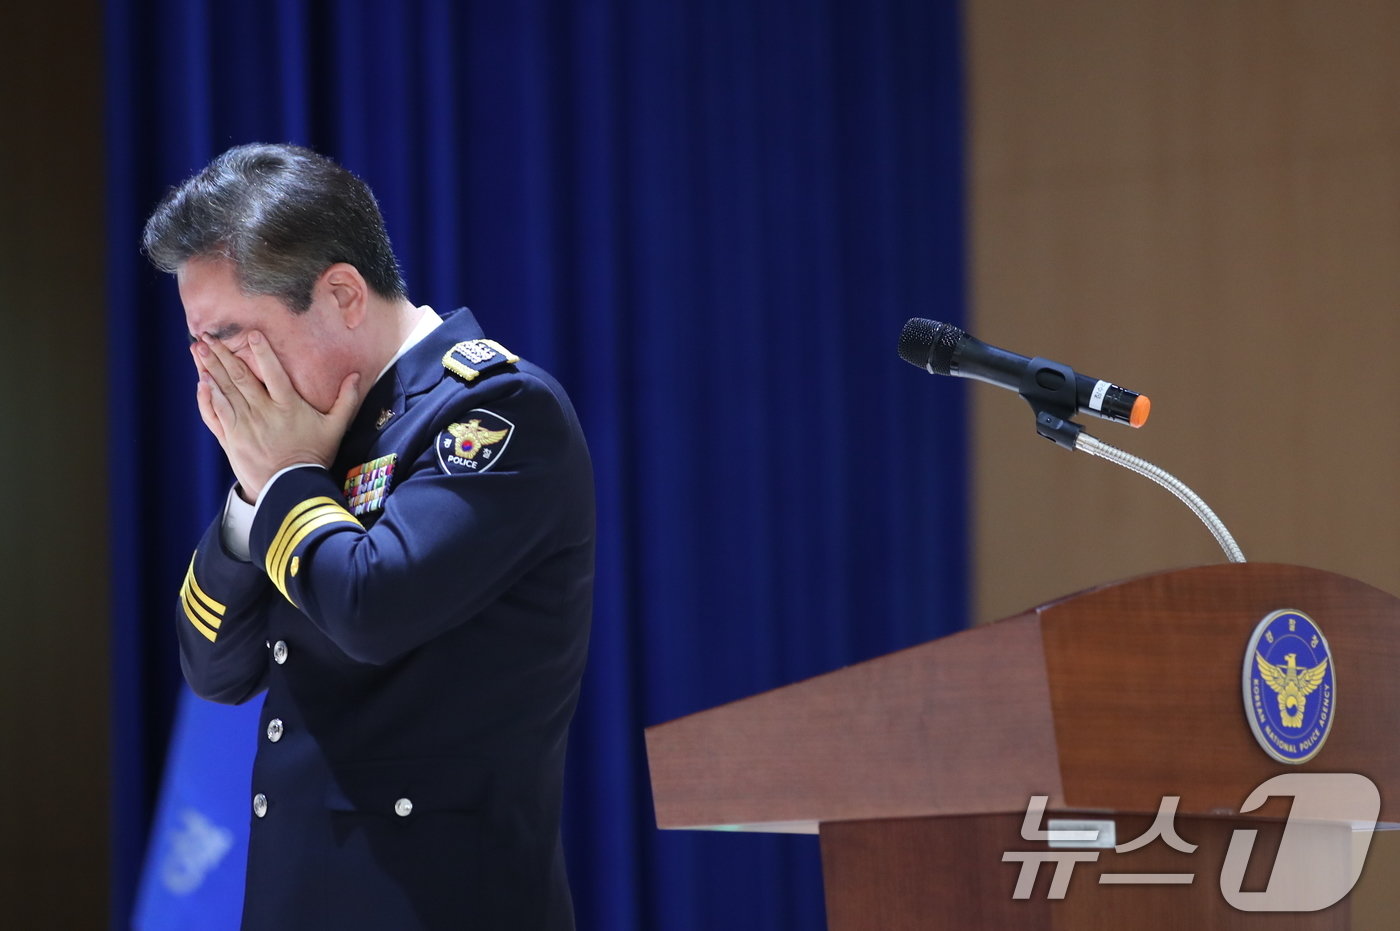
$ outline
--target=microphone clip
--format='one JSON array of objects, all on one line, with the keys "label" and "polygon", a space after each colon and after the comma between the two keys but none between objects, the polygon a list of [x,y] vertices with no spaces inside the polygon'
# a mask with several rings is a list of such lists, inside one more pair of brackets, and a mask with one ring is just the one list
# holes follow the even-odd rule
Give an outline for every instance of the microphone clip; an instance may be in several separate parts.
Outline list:
[{"label": "microphone clip", "polygon": [[1027,367],[1021,380],[1019,393],[1030,405],[1036,417],[1036,428],[1039,435],[1066,449],[1074,450],[1082,428],[1069,420],[1078,410],[1076,387],[1077,375],[1069,366],[1041,357],[1035,357]]}]

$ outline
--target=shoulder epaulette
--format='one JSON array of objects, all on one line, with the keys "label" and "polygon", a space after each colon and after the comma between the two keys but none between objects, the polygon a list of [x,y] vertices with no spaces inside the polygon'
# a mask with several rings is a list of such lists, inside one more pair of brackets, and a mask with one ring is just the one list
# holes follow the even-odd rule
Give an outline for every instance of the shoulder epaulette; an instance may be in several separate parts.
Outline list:
[{"label": "shoulder epaulette", "polygon": [[463,341],[456,344],[443,355],[443,367],[470,384],[484,375],[494,374],[519,362],[520,358],[495,341],[483,338]]}]

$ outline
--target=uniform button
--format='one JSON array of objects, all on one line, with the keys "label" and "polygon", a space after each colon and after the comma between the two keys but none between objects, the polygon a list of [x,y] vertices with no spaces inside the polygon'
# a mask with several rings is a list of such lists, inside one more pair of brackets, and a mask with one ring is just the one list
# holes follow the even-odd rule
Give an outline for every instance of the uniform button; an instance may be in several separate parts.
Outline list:
[{"label": "uniform button", "polygon": [[264,793],[257,793],[253,799],[253,811],[256,817],[263,818],[266,814],[268,805],[267,798]]},{"label": "uniform button", "polygon": [[394,805],[394,810],[397,815],[401,817],[406,817],[410,815],[413,809],[413,804],[409,798],[399,798]]},{"label": "uniform button", "polygon": [[288,648],[286,642],[282,640],[278,640],[272,647],[272,655],[274,662],[280,665],[286,663],[288,652]]},{"label": "uniform button", "polygon": [[282,738],[284,730],[283,723],[280,718],[272,718],[268,724],[267,729],[267,737],[269,741],[276,743]]}]

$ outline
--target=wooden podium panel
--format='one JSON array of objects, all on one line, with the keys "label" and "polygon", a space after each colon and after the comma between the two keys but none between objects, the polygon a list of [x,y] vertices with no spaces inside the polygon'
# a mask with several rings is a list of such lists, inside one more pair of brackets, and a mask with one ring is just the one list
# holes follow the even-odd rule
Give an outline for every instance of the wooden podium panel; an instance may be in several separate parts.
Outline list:
[{"label": "wooden podium panel", "polygon": [[1059,792],[1051,699],[1035,618],[1022,617],[934,641],[649,729],[646,734],[658,825],[664,828],[721,827],[816,834],[819,821],[1018,809],[1032,793]]},{"label": "wooden podium panel", "polygon": [[[1359,773],[1380,788],[1382,822],[1400,825],[1400,742],[1389,739],[1400,727],[1400,599],[1333,573],[1278,564],[1210,566],[1149,576],[1085,592],[1016,616],[647,729],[646,737],[659,827],[821,832],[832,928],[871,927],[862,916],[883,915],[881,928],[926,927],[932,902],[951,910],[948,926],[979,926],[980,917],[1013,906],[1016,927],[1094,927],[1090,914],[1116,915],[1140,927],[1251,927],[1256,918],[1228,907],[1209,864],[1240,825],[1275,832],[1288,809],[1280,804],[1243,815],[1239,811],[1252,789],[1285,772]],[[1090,811],[1128,823],[1155,815],[1164,796],[1178,796],[1177,825],[1189,823],[1204,836],[1193,886],[1105,886],[1086,868],[1074,901],[1030,903],[1010,902],[1016,871],[999,857],[1018,842],[1020,820],[1032,795],[1047,795],[1049,812]],[[1242,679],[1250,637],[1262,618],[1284,608],[1308,614],[1328,640],[1334,680],[1332,730],[1316,756],[1298,767],[1277,762],[1256,744],[1244,711]],[[1269,915],[1270,927],[1348,927],[1347,903],[1308,916]],[[1350,826],[1336,835],[1337,863],[1350,848]]]},{"label": "wooden podium panel", "polygon": [[[1400,741],[1376,739],[1379,734],[1400,734],[1400,599],[1344,576],[1296,567],[1248,563],[1214,566],[1150,576],[1098,589],[1039,609],[1066,805],[1124,810],[1154,810],[1162,795],[1181,795],[1180,811],[1204,814],[1233,814],[1249,790],[1275,775],[1286,771],[1353,772],[1368,776],[1381,788],[1383,821],[1400,822]],[[1302,611],[1316,621],[1329,642],[1336,679],[1335,724],[1318,756],[1299,767],[1275,762],[1257,746],[1243,711],[1241,680],[1246,645],[1257,621],[1281,607]]]},{"label": "wooden podium panel", "polygon": [[[1069,865],[1063,899],[1049,898],[1057,864],[1040,863],[1028,899],[1013,899],[1023,864],[1001,861],[1005,851],[1043,851],[1046,847],[1020,839],[1021,815],[970,816],[823,823],[821,837],[829,931],[929,931],[933,929],[1002,928],[1023,931],[1242,931],[1342,931],[1352,926],[1349,900],[1312,913],[1241,912],[1226,905],[1217,886],[1231,834],[1238,829],[1258,830],[1256,853],[1245,876],[1245,890],[1264,889],[1284,822],[1258,819],[1188,817],[1175,819],[1180,835],[1199,847],[1188,855],[1157,841],[1129,854],[1103,850],[1097,860]],[[1344,866],[1350,854],[1350,828],[1327,824],[1318,828],[1319,867]],[[1114,815],[1120,841],[1138,837],[1150,828],[1152,816]],[[1191,884],[1115,884],[1112,879],[1126,874],[1166,875],[1191,874]],[[1103,818],[1102,813],[1080,813],[1072,817]]]}]

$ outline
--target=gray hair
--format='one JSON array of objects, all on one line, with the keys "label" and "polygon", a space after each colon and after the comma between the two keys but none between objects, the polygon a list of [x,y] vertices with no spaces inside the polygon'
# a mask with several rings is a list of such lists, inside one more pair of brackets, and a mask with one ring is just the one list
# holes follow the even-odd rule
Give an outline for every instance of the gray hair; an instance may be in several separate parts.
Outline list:
[{"label": "gray hair", "polygon": [[308,310],[315,281],[331,265],[341,261],[356,267],[371,289],[384,298],[406,298],[406,288],[375,198],[365,183],[330,159],[302,147],[286,144],[248,144],[229,149],[184,183],[169,191],[146,222],[141,249],[158,269],[173,274],[190,258],[224,257],[231,260],[244,293],[275,295],[295,314]]}]

